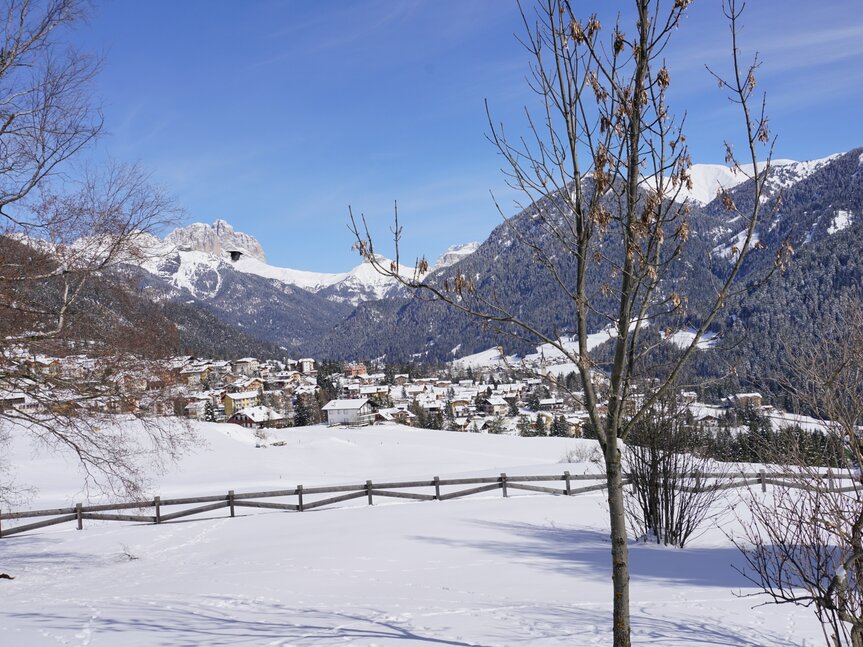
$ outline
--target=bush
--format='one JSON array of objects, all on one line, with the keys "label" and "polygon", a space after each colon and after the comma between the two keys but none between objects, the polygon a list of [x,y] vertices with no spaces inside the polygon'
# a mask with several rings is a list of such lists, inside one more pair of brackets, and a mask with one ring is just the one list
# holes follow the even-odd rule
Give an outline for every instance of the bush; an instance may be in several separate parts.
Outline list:
[{"label": "bush", "polygon": [[632,429],[624,459],[626,475],[631,485],[626,491],[626,512],[636,537],[681,548],[703,524],[717,515],[714,504],[722,491],[701,481],[699,474],[709,471],[711,463],[695,453],[701,444],[700,435],[674,403],[663,403],[659,409],[650,412]]}]

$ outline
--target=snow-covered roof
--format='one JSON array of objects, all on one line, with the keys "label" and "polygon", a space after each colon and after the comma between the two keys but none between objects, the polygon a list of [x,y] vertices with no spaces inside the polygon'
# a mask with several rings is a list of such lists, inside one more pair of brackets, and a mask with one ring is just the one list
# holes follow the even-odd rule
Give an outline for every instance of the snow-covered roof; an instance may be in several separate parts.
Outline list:
[{"label": "snow-covered roof", "polygon": [[417,417],[411,411],[395,407],[378,410],[378,414],[386,420],[389,421],[396,420],[398,416],[409,420]]},{"label": "snow-covered roof", "polygon": [[233,393],[228,393],[225,397],[235,400],[255,398],[259,395],[257,391],[247,391],[243,392]]},{"label": "snow-covered roof", "polygon": [[367,399],[335,399],[327,403],[322,409],[326,411],[335,410],[346,410],[359,409],[369,402]]},{"label": "snow-covered roof", "polygon": [[208,370],[209,366],[186,366],[179,372],[182,374],[190,374],[201,373]]},{"label": "snow-covered roof", "polygon": [[262,382],[261,378],[257,377],[243,376],[235,380],[232,384],[238,386],[248,385],[254,382]]},{"label": "snow-covered roof", "polygon": [[266,406],[260,405],[258,406],[248,407],[241,410],[235,414],[236,416],[243,415],[255,422],[262,422],[285,419],[283,415]]}]

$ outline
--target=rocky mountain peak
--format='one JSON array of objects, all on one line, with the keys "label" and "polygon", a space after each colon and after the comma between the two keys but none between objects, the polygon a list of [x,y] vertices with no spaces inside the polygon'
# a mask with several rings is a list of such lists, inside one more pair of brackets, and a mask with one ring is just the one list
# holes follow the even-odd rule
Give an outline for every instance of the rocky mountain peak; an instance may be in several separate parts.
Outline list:
[{"label": "rocky mountain peak", "polygon": [[266,263],[265,253],[260,243],[253,237],[247,234],[237,231],[226,221],[219,219],[210,224],[196,223],[174,230],[164,239],[169,243],[178,247],[206,253],[217,257],[222,256],[231,251],[240,251],[257,260]]},{"label": "rocky mountain peak", "polygon": [[453,245],[448,248],[444,253],[440,255],[432,269],[436,270],[451,266],[474,253],[478,248],[481,243],[475,242],[469,242],[471,243]]}]

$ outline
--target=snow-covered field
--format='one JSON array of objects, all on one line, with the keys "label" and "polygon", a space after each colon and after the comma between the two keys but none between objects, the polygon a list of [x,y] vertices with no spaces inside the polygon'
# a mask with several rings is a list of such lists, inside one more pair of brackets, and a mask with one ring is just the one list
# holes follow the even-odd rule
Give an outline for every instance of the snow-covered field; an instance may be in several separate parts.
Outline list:
[{"label": "snow-covered field", "polygon": [[[0,581],[0,639],[4,645],[523,645],[610,645],[611,591],[605,503],[601,494],[566,497],[491,493],[445,502],[378,502],[370,508],[362,498],[339,508],[296,513],[237,510],[237,519],[220,509],[207,518],[152,525],[86,522],[82,532],[71,524],[0,539],[0,570],[17,578]],[[286,440],[286,446],[257,448],[251,433],[236,427],[201,424],[199,430],[210,444],[159,479],[153,490],[164,497],[296,485],[352,483],[368,479],[550,472],[597,470],[591,463],[564,465],[559,462],[567,451],[590,442],[551,438],[526,438],[418,430],[401,427],[336,430],[321,427],[277,432],[271,440]],[[742,561],[722,530],[714,527],[684,550],[632,544],[632,607],[635,645],[803,646],[820,644],[820,630],[809,613],[794,608],[752,607],[759,601],[738,596],[752,591],[733,567]],[[80,501],[77,472],[61,459],[42,453],[34,455],[19,441],[12,447],[21,480],[42,488],[30,507]]]}]

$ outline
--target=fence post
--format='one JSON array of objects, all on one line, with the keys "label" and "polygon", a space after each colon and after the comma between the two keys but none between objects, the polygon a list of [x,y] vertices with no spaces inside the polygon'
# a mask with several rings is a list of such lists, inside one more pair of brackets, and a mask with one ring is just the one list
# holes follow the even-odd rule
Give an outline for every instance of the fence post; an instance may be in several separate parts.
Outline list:
[{"label": "fence post", "polygon": [[76,504],[77,530],[83,530],[82,504],[80,502]]},{"label": "fence post", "polygon": [[832,468],[828,468],[827,474],[828,486],[828,490],[833,490],[834,486],[833,481],[833,475]]},{"label": "fence post", "polygon": [[367,479],[366,484],[366,490],[368,494],[368,503],[369,505],[373,505],[372,485],[372,481]]},{"label": "fence post", "polygon": [[435,496],[435,500],[441,501],[440,500],[440,480],[439,476],[435,476],[434,478]]},{"label": "fence post", "polygon": [[506,473],[501,473],[500,478],[502,490],[503,497],[508,497],[507,486],[507,480]]},{"label": "fence post", "polygon": [[156,496],[154,499],[155,515],[155,523],[160,525],[161,521],[161,510],[160,512],[161,505],[160,496]]},{"label": "fence post", "polygon": [[766,481],[765,472],[763,469],[759,471],[759,481],[761,484],[762,492],[766,492]]},{"label": "fence post", "polygon": [[303,496],[303,487],[301,484],[297,486],[298,500],[298,511],[300,512],[304,511]]},{"label": "fence post", "polygon": [[700,470],[696,469],[694,472],[695,484],[695,488],[697,491],[701,491],[701,474]]},{"label": "fence post", "polygon": [[228,493],[228,499],[230,510],[230,517],[235,517],[234,496],[234,490],[230,490]]},{"label": "fence post", "polygon": [[565,483],[565,494],[570,497],[571,494],[571,476],[569,471],[564,471]]}]

